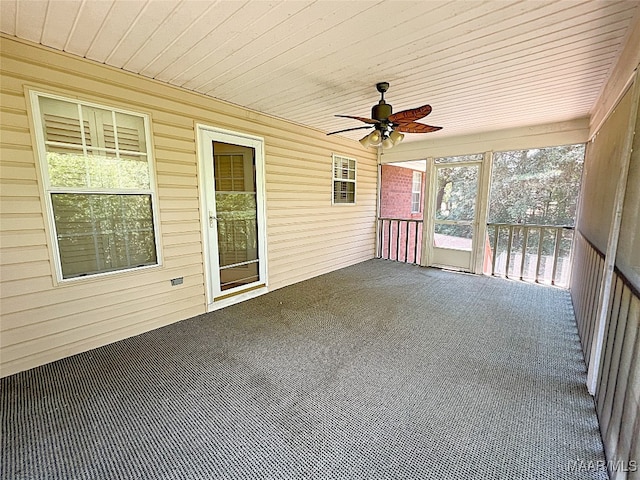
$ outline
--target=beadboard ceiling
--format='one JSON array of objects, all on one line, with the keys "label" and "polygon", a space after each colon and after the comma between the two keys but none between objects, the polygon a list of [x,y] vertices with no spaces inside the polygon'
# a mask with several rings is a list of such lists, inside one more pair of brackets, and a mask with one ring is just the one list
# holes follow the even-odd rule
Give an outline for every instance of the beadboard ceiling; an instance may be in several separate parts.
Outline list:
[{"label": "beadboard ceiling", "polygon": [[[382,80],[392,84],[385,98],[397,111],[430,103],[434,112],[423,121],[445,128],[429,135],[440,137],[564,121],[588,116],[620,53],[640,5],[639,1],[564,0],[480,1],[328,0],[241,1],[113,0],[0,0],[0,31],[105,64],[327,132],[362,125],[354,120],[335,118],[335,113],[369,117],[371,107],[380,98],[374,85]],[[356,140],[368,132],[358,131],[343,134]],[[405,141],[425,139],[425,135],[408,134]]]}]

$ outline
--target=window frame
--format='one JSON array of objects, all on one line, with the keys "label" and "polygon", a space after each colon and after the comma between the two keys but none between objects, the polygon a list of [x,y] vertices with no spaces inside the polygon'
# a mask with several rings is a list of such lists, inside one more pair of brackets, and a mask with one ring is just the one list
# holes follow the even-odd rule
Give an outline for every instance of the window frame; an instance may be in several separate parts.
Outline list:
[{"label": "window frame", "polygon": [[[331,201],[332,205],[355,205],[357,202],[357,160],[354,158],[339,154],[332,153],[332,166]],[[353,183],[353,202],[346,201],[344,202],[336,202],[336,182],[341,182],[345,184],[349,183]],[[354,165],[353,169],[354,173],[354,179],[345,179],[336,177],[336,162],[338,159],[343,160],[352,161]]]},{"label": "window frame", "polygon": [[[411,204],[411,214],[419,214],[422,210],[422,190],[423,172],[417,170],[413,170],[412,179]],[[415,209],[414,195],[418,194],[417,203],[417,209]],[[417,191],[415,190],[416,184],[416,174],[420,175],[419,176],[419,181],[417,187]]]},{"label": "window frame", "polygon": [[[30,110],[36,142],[36,155],[42,194],[43,206],[47,219],[45,223],[48,237],[54,275],[54,284],[65,284],[92,280],[162,267],[163,261],[160,227],[160,220],[155,165],[152,145],[150,116],[146,113],[141,113],[71,97],[34,90],[29,90],[29,95],[31,106]],[[146,154],[149,177],[149,189],[106,188],[88,187],[66,187],[52,186],[50,176],[42,115],[39,98],[46,98],[91,108],[95,108],[109,111],[113,114],[121,114],[141,118],[144,126],[144,139],[146,143]],[[153,230],[153,238],[156,255],[156,263],[149,265],[120,268],[114,270],[85,274],[64,278],[62,268],[62,262],[59,245],[52,198],[53,194],[67,194],[150,195]],[[86,152],[87,148],[84,144],[80,150]]]}]

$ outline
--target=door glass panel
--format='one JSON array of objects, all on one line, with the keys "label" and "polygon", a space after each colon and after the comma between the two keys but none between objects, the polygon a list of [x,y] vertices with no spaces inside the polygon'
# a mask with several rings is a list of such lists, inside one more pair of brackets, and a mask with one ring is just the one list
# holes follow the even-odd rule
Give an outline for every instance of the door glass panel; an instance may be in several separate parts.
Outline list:
[{"label": "door glass panel", "polygon": [[253,148],[228,144],[220,142],[213,142],[216,214],[217,219],[219,270],[221,291],[259,281],[258,238],[255,166],[255,153]]},{"label": "door glass panel", "polygon": [[471,221],[474,217],[478,178],[478,166],[466,167],[438,168],[437,172],[436,220],[462,220]]},{"label": "door glass panel", "polygon": [[435,224],[434,239],[434,247],[443,248],[472,251],[472,225]]},{"label": "door glass panel", "polygon": [[436,166],[436,190],[434,232],[434,247],[472,252],[473,229],[479,174],[479,165],[470,166]]}]

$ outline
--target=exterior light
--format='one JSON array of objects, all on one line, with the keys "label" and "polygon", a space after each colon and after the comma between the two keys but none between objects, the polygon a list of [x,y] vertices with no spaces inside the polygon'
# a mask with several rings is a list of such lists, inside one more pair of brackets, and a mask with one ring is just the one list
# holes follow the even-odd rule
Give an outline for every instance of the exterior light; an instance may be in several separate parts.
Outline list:
[{"label": "exterior light", "polygon": [[398,144],[403,140],[404,136],[403,134],[395,130],[390,134],[389,138],[394,146]]},{"label": "exterior light", "polygon": [[367,135],[361,139],[359,141],[363,147],[367,148],[373,146],[371,141],[370,140],[370,134]]},{"label": "exterior light", "polygon": [[379,131],[375,130],[369,134],[361,139],[360,142],[365,148],[379,146],[381,142],[381,135]]}]

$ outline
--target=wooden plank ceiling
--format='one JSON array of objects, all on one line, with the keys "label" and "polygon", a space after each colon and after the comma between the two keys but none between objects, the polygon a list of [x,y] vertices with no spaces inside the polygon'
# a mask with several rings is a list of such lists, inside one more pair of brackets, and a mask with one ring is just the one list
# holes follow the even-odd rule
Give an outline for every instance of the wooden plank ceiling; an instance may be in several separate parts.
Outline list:
[{"label": "wooden plank ceiling", "polygon": [[[588,116],[620,53],[640,4],[636,1],[569,0],[475,1],[408,1],[400,0],[318,1],[73,0],[1,0],[0,5],[0,31],[44,45],[327,132],[362,125],[354,120],[334,118],[335,113],[369,117],[371,107],[379,98],[374,84],[386,80],[392,85],[385,98],[398,111],[428,103],[434,107],[427,123],[445,127],[441,132],[428,134],[441,137],[569,120]],[[344,135],[357,140],[368,132],[356,131]],[[409,134],[405,141],[424,139],[420,134]]]}]

